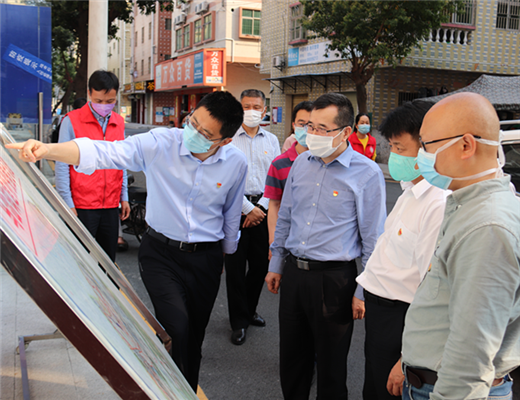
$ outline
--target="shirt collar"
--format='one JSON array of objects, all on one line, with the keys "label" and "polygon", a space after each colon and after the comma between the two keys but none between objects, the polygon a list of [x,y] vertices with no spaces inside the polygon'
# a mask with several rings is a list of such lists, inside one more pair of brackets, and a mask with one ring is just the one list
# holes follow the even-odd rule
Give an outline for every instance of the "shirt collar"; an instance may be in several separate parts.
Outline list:
[{"label": "shirt collar", "polygon": [[[331,162],[330,161],[329,165],[337,161],[338,162],[344,166],[345,168],[349,168],[352,158],[354,151],[351,146],[347,144],[347,148],[335,159]],[[320,157],[316,157],[311,154],[310,154],[309,158],[313,158],[317,160],[318,161],[323,163],[323,161]]]},{"label": "shirt collar", "polygon": [[407,182],[401,181],[401,186],[403,190],[407,190],[407,189],[411,190],[415,198],[418,199],[432,187],[432,185],[424,179],[421,180],[421,181],[416,184],[414,184],[410,181],[411,182]]},{"label": "shirt collar", "polygon": [[296,144],[297,146],[298,142],[296,142],[287,150],[286,150],[288,157],[292,163],[293,162],[296,161],[295,160],[298,156],[299,155],[296,149]]},{"label": "shirt collar", "polygon": [[[239,129],[237,130],[236,135],[236,136],[240,136],[240,135],[244,134],[248,135],[246,131],[245,130],[242,125],[241,125]],[[265,131],[260,125],[258,130],[257,135],[265,135]]]},{"label": "shirt collar", "polygon": [[509,182],[510,184],[510,176],[504,176],[504,177],[485,180],[470,185],[461,189],[453,191],[447,199],[447,207],[456,207],[484,195],[502,191],[510,191]]}]

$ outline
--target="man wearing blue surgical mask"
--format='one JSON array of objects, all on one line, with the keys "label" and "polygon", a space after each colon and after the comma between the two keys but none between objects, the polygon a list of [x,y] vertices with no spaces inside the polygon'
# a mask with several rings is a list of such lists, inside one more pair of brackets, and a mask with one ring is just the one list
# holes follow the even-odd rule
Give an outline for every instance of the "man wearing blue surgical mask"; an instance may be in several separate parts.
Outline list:
[{"label": "man wearing blue surgical mask", "polygon": [[256,311],[265,276],[267,272],[269,247],[267,221],[266,216],[270,201],[263,195],[267,173],[273,159],[280,155],[280,146],[276,136],[260,127],[259,125],[266,112],[264,92],[254,89],[250,89],[242,92],[240,100],[244,111],[244,120],[242,125],[237,131],[233,139],[233,144],[245,154],[248,160],[248,171],[242,209],[241,234],[239,245],[236,253],[226,256],[225,262],[227,295],[230,324],[232,329],[231,342],[236,345],[241,345],[245,342],[247,328],[251,325],[262,327],[266,325],[265,321]]},{"label": "man wearing blue surgical mask", "polygon": [[391,150],[388,166],[390,174],[396,181],[400,181],[404,192],[398,199],[385,223],[385,231],[380,237],[363,273],[357,278],[357,282],[364,288],[365,302],[365,380],[363,390],[363,400],[390,400],[400,396],[404,377],[398,365],[392,376],[391,392],[386,388],[390,372],[401,356],[402,336],[405,315],[417,288],[426,273],[434,248],[444,213],[447,192],[428,183],[421,175],[417,165],[417,155],[420,147],[419,134],[423,118],[432,105],[423,101],[405,104],[390,112],[378,128],[381,133],[389,142]]},{"label": "man wearing blue surgical mask", "polygon": [[292,165],[298,155],[308,150],[306,142],[307,131],[306,126],[309,120],[313,103],[309,101],[302,101],[296,105],[292,113],[292,126],[296,140],[285,152],[273,160],[268,172],[264,194],[264,197],[269,198],[269,207],[267,219],[269,234],[269,245],[274,241],[274,234],[285,183]]},{"label": "man wearing blue surgical mask", "polygon": [[421,130],[421,149],[418,155],[418,164],[425,179],[433,185],[454,190],[447,200],[445,213],[433,256],[424,279],[418,289],[406,316],[403,337],[402,362],[406,378],[403,389],[403,399],[512,399],[510,372],[520,365],[520,203],[510,189],[510,176],[503,176],[498,159],[502,159],[500,140],[500,126],[496,112],[490,102],[482,96],[474,93],[461,93],[449,96],[432,107],[425,117]]}]

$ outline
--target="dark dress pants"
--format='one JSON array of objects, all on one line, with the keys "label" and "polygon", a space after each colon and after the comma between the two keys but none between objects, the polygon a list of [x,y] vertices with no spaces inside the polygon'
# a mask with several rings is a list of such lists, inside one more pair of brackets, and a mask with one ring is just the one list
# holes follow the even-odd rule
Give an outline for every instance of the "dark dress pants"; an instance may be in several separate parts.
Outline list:
[{"label": "dark dress pants", "polygon": [[172,338],[172,358],[195,392],[197,388],[201,357],[201,349],[206,327],[218,292],[223,263],[223,254],[220,244],[206,250],[194,252],[185,252],[161,242],[145,234],[139,250],[139,261],[141,276],[152,301],[157,319]]},{"label": "dark dress pants", "polygon": [[365,294],[365,379],[363,391],[363,400],[394,400],[401,397],[391,396],[386,387],[390,371],[396,363],[401,358],[402,338],[405,317],[409,304],[401,301],[392,301],[376,297],[375,299],[370,294]]},{"label": "dark dress pants", "polygon": [[352,300],[357,285],[355,279],[357,275],[357,269],[354,261],[348,263],[343,267],[308,271],[299,269],[289,258],[284,268],[280,294],[279,320],[280,326],[280,374],[282,390],[285,400],[297,400],[308,399],[312,378],[315,360],[317,364],[317,400],[344,400],[348,398],[348,392],[346,384],[347,374],[347,356],[349,351],[353,329]]},{"label": "dark dress pants", "polygon": [[[249,228],[241,228],[241,236],[237,250],[234,254],[226,255],[225,260],[227,294],[229,315],[231,326],[233,330],[248,328],[251,319],[256,311],[260,296],[268,269],[268,260],[269,244],[267,224],[267,218],[263,218],[265,219],[257,226]],[[241,227],[246,217],[243,216],[241,220]]]},{"label": "dark dress pants", "polygon": [[109,209],[76,209],[79,219],[107,254],[112,261],[115,261],[116,256],[119,226],[119,208],[111,208]]}]

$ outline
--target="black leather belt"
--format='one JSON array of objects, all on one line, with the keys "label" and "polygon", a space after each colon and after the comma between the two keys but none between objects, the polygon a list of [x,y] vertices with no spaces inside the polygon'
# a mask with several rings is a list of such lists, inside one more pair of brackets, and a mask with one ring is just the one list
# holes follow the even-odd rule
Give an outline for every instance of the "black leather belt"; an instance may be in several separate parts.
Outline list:
[{"label": "black leather belt", "polygon": [[330,269],[334,268],[351,266],[356,267],[355,261],[316,261],[303,258],[299,258],[294,256],[293,254],[289,254],[289,258],[291,262],[295,264],[299,269],[310,271],[311,270],[319,270]]},{"label": "black leather belt", "polygon": [[160,233],[155,231],[153,228],[149,227],[147,233],[151,237],[167,245],[178,249],[184,252],[195,252],[209,249],[214,247],[220,244],[220,241],[214,242],[202,242],[194,243],[182,242],[167,238],[167,237]]},{"label": "black leather belt", "polygon": [[364,290],[364,295],[366,303],[367,302],[373,303],[382,306],[390,307],[401,306],[407,306],[410,304],[408,303],[397,300],[392,300],[388,299],[375,295],[368,291]]},{"label": "black leather belt", "polygon": [[256,195],[245,195],[245,196],[249,201],[255,205],[261,199],[263,195],[263,193]]},{"label": "black leather belt", "polygon": [[419,389],[425,384],[434,385],[437,380],[437,372],[428,369],[416,368],[404,365],[404,371],[408,381],[411,385],[418,389]]}]

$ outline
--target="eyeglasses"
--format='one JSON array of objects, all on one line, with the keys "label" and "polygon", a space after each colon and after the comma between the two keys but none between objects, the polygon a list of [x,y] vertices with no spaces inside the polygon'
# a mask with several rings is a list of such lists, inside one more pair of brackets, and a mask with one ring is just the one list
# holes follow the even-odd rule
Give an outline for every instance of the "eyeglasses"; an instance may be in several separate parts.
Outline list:
[{"label": "eyeglasses", "polygon": [[199,130],[199,127],[192,118],[188,121],[189,125],[190,123],[194,129],[201,135],[206,139],[213,142],[221,141],[224,139],[222,138],[214,139],[210,139],[207,135],[203,133]]},{"label": "eyeglasses", "polygon": [[[421,138],[419,138],[419,141],[423,149],[426,151],[426,145],[436,143],[442,141],[463,137],[463,136],[467,133],[463,134],[446,138],[434,140],[426,142],[423,142]],[[481,136],[471,134],[474,138],[478,139],[482,139]]]},{"label": "eyeglasses", "polygon": [[328,133],[344,129],[346,126],[341,127],[329,130],[327,130],[323,128],[314,128],[312,125],[308,124],[303,126],[307,129],[307,133],[314,134],[312,133],[316,131],[318,134],[323,135],[327,135]]}]

